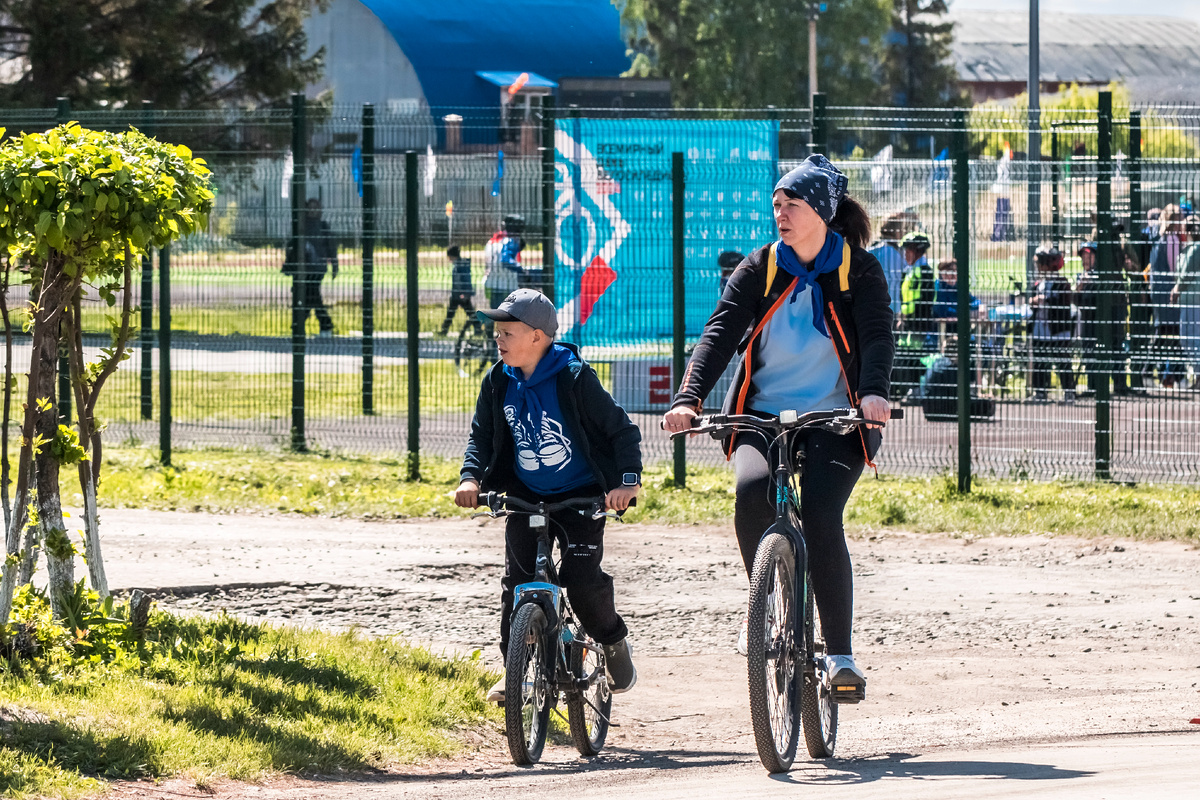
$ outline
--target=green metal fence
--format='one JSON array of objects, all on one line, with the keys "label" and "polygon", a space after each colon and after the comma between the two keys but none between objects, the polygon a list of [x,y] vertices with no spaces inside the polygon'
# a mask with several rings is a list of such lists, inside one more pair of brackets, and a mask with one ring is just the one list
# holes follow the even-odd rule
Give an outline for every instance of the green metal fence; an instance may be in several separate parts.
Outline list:
[{"label": "green metal fence", "polygon": [[[410,454],[409,472],[420,474],[420,455],[457,458],[462,452],[487,350],[460,309],[443,332],[453,285],[450,244],[469,260],[473,304],[483,308],[490,240],[507,214],[524,217],[523,280],[556,296],[567,331],[642,428],[647,460],[713,464],[722,458],[713,442],[696,440],[675,449],[656,425],[684,358],[720,294],[719,253],[771,241],[770,182],[812,151],[826,152],[850,177],[850,189],[877,222],[929,233],[929,263],[957,260],[957,284],[945,283],[936,316],[900,328],[893,395],[910,413],[888,429],[880,471],[915,474],[955,470],[964,489],[972,474],[1193,482],[1199,404],[1192,388],[1200,370],[1200,252],[1190,248],[1191,220],[1171,221],[1157,247],[1144,230],[1147,210],[1184,202],[1200,193],[1200,109],[1151,107],[1113,110],[1103,94],[1100,111],[1042,112],[1040,161],[1025,158],[1029,119],[1000,107],[961,111],[817,107],[714,112],[553,109],[501,126],[484,111],[440,110],[401,118],[371,109],[304,105],[252,112],[10,110],[0,115],[9,136],[73,119],[92,127],[136,127],[190,147],[210,163],[219,194],[209,230],[145,261],[138,290],[142,331],[133,355],[111,383],[102,411],[112,438],[162,446],[246,445]],[[1072,293],[1069,333],[1054,345],[1062,363],[1051,370],[1036,312],[1039,280],[1031,255],[1040,245],[1060,247]],[[589,238],[588,215],[604,211],[606,198],[621,210],[620,268],[603,272],[615,249]],[[337,260],[318,255],[298,274],[283,271],[289,244],[307,254],[304,239],[333,241]],[[576,131],[619,131],[623,146],[583,153]],[[761,156],[728,146],[731,123],[768,142]],[[886,241],[874,248],[896,281],[906,266]],[[1097,239],[1096,268],[1082,281],[1081,242]],[[105,309],[94,302],[89,346],[102,347]],[[317,291],[333,325],[332,335],[321,336]],[[29,349],[18,333],[15,366],[23,369]],[[324,227],[304,220],[312,198]],[[9,305],[25,300],[17,286]]]}]

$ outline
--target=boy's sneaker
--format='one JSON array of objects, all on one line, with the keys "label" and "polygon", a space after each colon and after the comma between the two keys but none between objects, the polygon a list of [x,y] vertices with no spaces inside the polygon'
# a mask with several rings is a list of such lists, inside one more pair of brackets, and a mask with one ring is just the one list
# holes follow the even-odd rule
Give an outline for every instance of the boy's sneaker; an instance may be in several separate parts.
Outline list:
[{"label": "boy's sneaker", "polygon": [[615,644],[603,646],[605,657],[606,673],[610,691],[615,695],[629,691],[635,685],[637,678],[637,673],[632,661],[632,647],[627,638]]},{"label": "boy's sneaker", "polygon": [[748,615],[743,615],[740,625],[737,639],[736,650],[740,655],[744,657],[748,655]]},{"label": "boy's sneaker", "polygon": [[505,675],[503,672],[498,681],[490,688],[486,697],[486,702],[493,702],[501,704],[505,702],[506,696],[506,680]]},{"label": "boy's sneaker", "polygon": [[861,670],[857,667],[852,656],[848,655],[826,656],[826,668],[832,697],[835,703],[857,703],[865,699],[865,677]]}]

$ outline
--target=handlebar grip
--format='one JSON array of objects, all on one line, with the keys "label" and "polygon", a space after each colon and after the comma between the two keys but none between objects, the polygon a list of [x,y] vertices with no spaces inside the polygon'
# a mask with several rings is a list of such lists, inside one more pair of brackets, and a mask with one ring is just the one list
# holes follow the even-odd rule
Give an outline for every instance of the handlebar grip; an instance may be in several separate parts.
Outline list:
[{"label": "handlebar grip", "polygon": [[896,420],[899,419],[904,419],[904,408],[892,408],[890,412],[890,419]]}]

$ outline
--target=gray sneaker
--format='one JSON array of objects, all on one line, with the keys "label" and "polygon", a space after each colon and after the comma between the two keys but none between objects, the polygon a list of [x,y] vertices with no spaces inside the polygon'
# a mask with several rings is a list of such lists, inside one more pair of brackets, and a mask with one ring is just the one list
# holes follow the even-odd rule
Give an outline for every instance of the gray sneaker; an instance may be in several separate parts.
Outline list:
[{"label": "gray sneaker", "polygon": [[865,688],[866,680],[864,674],[856,665],[852,656],[846,655],[831,655],[825,657],[826,667],[826,673],[829,681],[831,694],[834,702],[855,704],[865,699]]},{"label": "gray sneaker", "polygon": [[636,684],[637,673],[632,661],[632,647],[627,638],[615,644],[603,646],[606,666],[606,673],[610,691],[615,695],[629,691]]}]

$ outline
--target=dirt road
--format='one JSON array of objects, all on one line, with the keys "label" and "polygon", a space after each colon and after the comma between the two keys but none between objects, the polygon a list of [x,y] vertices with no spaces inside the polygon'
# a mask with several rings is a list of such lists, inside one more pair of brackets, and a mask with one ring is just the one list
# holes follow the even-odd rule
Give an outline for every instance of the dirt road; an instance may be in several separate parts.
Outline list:
[{"label": "dirt road", "polygon": [[[423,766],[393,780],[355,784],[289,781],[259,787],[225,786],[219,797],[418,798],[516,797],[559,790],[582,796],[696,797],[783,796],[819,786],[822,797],[1078,797],[1200,797],[1200,725],[1188,724],[1200,711],[1200,550],[1179,544],[1033,537],[976,539],[894,534],[850,541],[856,572],[856,656],[868,675],[868,703],[842,709],[837,761],[801,764],[788,776],[771,780],[757,763],[747,708],[744,660],[733,652],[736,623],[745,600],[746,583],[731,535],[720,527],[614,525],[607,536],[606,564],[617,580],[619,609],[626,615],[636,649],[640,683],[614,704],[616,727],[601,758],[585,763],[565,744],[549,746],[543,764],[532,771],[511,768],[498,735],[459,761]],[[376,634],[400,633],[448,651],[481,648],[498,663],[494,642],[502,532],[498,523],[429,522],[383,523],[123,511],[105,513],[105,554],[113,587],[174,589],[164,607],[217,610],[332,628],[356,625]],[[128,796],[155,796],[148,787],[127,786]]]}]

